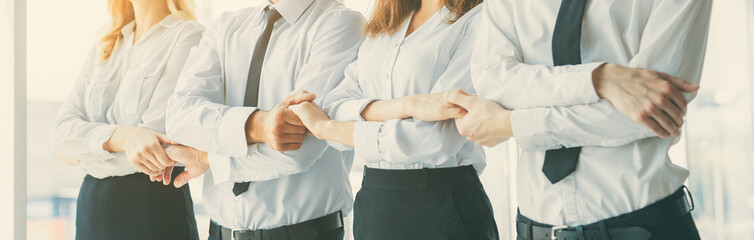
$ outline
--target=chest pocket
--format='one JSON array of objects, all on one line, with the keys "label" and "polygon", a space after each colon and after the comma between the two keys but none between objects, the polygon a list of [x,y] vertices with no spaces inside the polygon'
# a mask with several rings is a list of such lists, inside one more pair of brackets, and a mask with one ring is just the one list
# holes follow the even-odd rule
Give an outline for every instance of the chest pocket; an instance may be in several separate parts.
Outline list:
[{"label": "chest pocket", "polygon": [[126,70],[116,97],[116,103],[118,106],[118,114],[115,115],[127,118],[122,120],[129,121],[137,120],[144,110],[148,107],[149,103],[164,69],[164,64],[157,62],[151,62],[149,63],[140,63],[140,66],[133,67]]},{"label": "chest pocket", "polygon": [[101,120],[109,107],[113,104],[114,96],[117,90],[118,80],[117,82],[118,69],[116,68],[105,66],[97,66],[94,71],[87,87],[84,101],[87,115],[88,115],[91,121],[96,121]]}]

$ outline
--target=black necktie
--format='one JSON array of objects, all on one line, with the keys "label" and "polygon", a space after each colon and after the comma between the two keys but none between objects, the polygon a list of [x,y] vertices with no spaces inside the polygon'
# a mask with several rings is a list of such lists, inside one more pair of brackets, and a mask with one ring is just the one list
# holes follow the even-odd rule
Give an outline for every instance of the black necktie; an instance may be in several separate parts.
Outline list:
[{"label": "black necktie", "polygon": [[[252,57],[247,80],[246,93],[245,92],[244,106],[251,107],[256,107],[258,103],[258,97],[261,71],[265,56],[275,22],[281,18],[279,12],[274,9],[267,8],[265,11],[267,18],[267,22],[264,31],[258,40],[255,46]],[[251,182],[236,182],[233,187],[233,192],[235,196],[237,196],[247,191]]]},{"label": "black necktie", "polygon": [[[580,45],[580,39],[583,16],[586,0],[562,0],[553,33],[552,46],[553,62],[555,66],[581,64]],[[564,148],[546,151],[545,158],[542,171],[551,183],[554,184],[558,182],[575,171],[580,153],[582,147],[575,147],[573,148]]]}]

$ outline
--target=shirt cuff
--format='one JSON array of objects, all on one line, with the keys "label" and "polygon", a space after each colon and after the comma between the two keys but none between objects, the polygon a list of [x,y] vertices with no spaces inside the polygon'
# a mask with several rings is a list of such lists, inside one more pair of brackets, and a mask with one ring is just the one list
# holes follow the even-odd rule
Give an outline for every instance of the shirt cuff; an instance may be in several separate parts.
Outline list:
[{"label": "shirt cuff", "polygon": [[361,121],[355,123],[353,135],[354,143],[354,149],[355,153],[359,155],[365,162],[376,162],[382,160],[379,148],[378,134],[381,129],[383,122],[377,122]]},{"label": "shirt cuff", "polygon": [[565,79],[573,79],[559,82],[564,85],[562,87],[565,105],[572,105],[587,104],[596,102],[600,99],[595,90],[592,76],[595,69],[604,64],[604,62],[597,62],[591,63],[570,66],[566,74]]},{"label": "shirt cuff", "polygon": [[559,143],[552,137],[547,128],[547,124],[550,108],[535,108],[533,109],[514,110],[511,114],[511,127],[516,141],[521,148],[525,150],[539,150],[556,149],[561,147]]},{"label": "shirt cuff", "polygon": [[109,140],[118,126],[116,125],[101,125],[95,129],[92,133],[92,138],[90,144],[91,153],[96,156],[95,159],[102,159],[102,160],[115,158],[117,157],[108,151],[103,149],[103,144]]},{"label": "shirt cuff", "polygon": [[213,179],[213,183],[216,185],[230,181],[230,157],[216,154],[214,153],[208,153],[207,156],[210,168],[212,172]]},{"label": "shirt cuff", "polygon": [[232,107],[224,114],[220,122],[220,125],[218,129],[217,141],[217,154],[228,156],[246,156],[248,151],[248,144],[246,139],[245,126],[250,115],[258,109],[254,107]]},{"label": "shirt cuff", "polygon": [[348,101],[341,103],[334,115],[334,120],[343,121],[365,121],[361,115],[362,111],[371,103],[379,99],[361,99],[359,100],[354,100]]}]

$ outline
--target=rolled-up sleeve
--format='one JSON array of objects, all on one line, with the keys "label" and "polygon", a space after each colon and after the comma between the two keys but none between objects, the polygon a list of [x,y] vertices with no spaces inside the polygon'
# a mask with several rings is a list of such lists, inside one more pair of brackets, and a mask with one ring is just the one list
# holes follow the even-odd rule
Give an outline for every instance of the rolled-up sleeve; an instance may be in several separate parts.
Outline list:
[{"label": "rolled-up sleeve", "polygon": [[[283,152],[273,150],[265,143],[246,144],[245,122],[256,109],[247,107],[232,107],[222,104],[224,99],[223,90],[225,85],[218,53],[217,35],[224,30],[221,17],[218,23],[206,31],[199,46],[192,51],[177,90],[171,101],[168,117],[169,124],[174,126],[168,128],[168,135],[185,144],[207,152],[215,185],[225,182],[260,181],[273,179],[306,171],[327,151],[327,143],[307,135],[299,150]],[[295,88],[292,92],[306,90],[319,96],[327,95],[343,78],[343,72],[346,65],[354,60],[361,38],[360,30],[364,20],[360,14],[353,12],[339,12],[327,17],[314,40],[308,60],[301,68],[298,76],[295,80]],[[322,103],[320,97],[315,102]]]},{"label": "rolled-up sleeve", "polygon": [[471,61],[471,70],[475,87],[479,95],[495,99],[505,107],[511,109],[521,109],[537,107],[564,106],[593,103],[599,100],[592,82],[592,71],[604,63],[600,62],[561,66],[549,66],[541,64],[528,64],[524,62],[524,57],[520,45],[514,18],[512,1],[505,0],[484,2],[479,34]]},{"label": "rolled-up sleeve", "polygon": [[115,130],[118,126],[104,123],[94,122],[90,122],[85,110],[84,103],[86,89],[92,77],[96,56],[94,47],[92,47],[88,54],[78,77],[74,82],[74,86],[69,95],[60,108],[57,116],[53,123],[52,129],[50,137],[52,146],[56,154],[72,159],[80,161],[103,161],[116,158],[113,154],[103,149],[103,144],[109,140]]},{"label": "rolled-up sleeve", "polygon": [[[514,110],[511,117],[513,131],[520,146],[527,150],[544,150],[564,147],[589,146],[620,146],[644,138],[657,136],[651,130],[632,120],[620,112],[607,100],[600,100],[595,103],[573,106]],[[639,51],[629,62],[628,66],[646,68],[667,73],[685,80],[693,84],[699,84],[706,46],[711,8],[711,1],[702,0],[698,1],[657,1],[653,7],[653,12],[644,30]],[[686,97],[690,102],[696,93],[686,93]],[[498,95],[482,95],[482,96],[500,100]]]}]

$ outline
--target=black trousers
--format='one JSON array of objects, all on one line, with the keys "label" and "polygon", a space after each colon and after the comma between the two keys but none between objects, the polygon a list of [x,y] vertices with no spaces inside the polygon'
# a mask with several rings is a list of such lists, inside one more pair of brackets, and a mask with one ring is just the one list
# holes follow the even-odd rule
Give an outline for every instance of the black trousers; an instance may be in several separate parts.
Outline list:
[{"label": "black trousers", "polygon": [[354,237],[358,240],[423,240],[500,239],[493,215],[492,207],[475,170],[470,166],[449,168],[409,170],[389,170],[365,168],[362,188],[357,194],[354,206]]},{"label": "black trousers", "polygon": [[[177,190],[173,185],[165,186],[160,182],[150,182],[148,175],[141,173],[136,173],[131,175],[98,179],[88,175],[84,179],[77,201],[76,240],[132,240],[136,239],[145,240],[198,240],[198,235],[191,197],[188,184]],[[173,172],[173,178],[183,171],[183,168],[176,167]]]},{"label": "black trousers", "polygon": [[[690,212],[673,220],[657,225],[649,225],[648,221],[642,221],[642,219],[636,217],[650,211],[661,211],[665,209],[677,207],[673,203],[680,198],[686,198],[682,188],[665,198],[638,210],[605,220],[604,220],[608,227],[627,227],[636,226],[641,227],[650,232],[651,236],[648,240],[698,240],[700,237],[692,216]],[[535,224],[539,224],[519,214],[518,219],[524,222],[531,222]],[[593,229],[599,224],[594,224],[586,225],[584,229]],[[517,236],[517,240],[527,240],[525,239]]]}]

